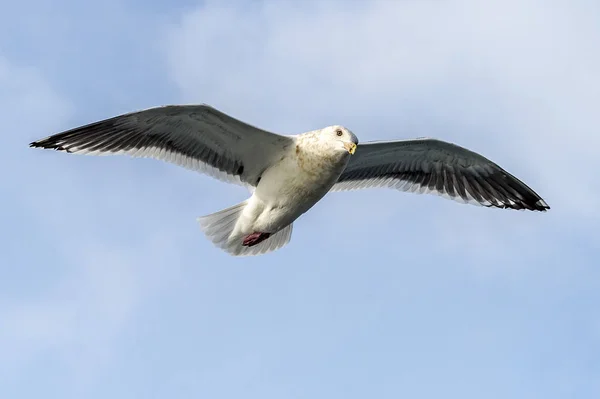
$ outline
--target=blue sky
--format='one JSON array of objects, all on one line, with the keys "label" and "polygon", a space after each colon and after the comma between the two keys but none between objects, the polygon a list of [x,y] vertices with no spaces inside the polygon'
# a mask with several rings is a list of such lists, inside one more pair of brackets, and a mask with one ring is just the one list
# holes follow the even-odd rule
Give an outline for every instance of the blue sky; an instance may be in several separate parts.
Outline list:
[{"label": "blue sky", "polygon": [[[35,0],[7,5],[0,17],[0,99],[3,125],[0,251],[0,390],[6,398],[399,398],[600,398],[600,275],[598,118],[600,91],[600,6],[594,1],[513,0],[495,1],[250,2],[176,1],[167,3],[115,0],[98,3]],[[257,258],[233,258],[213,247],[199,229],[195,218],[237,203],[247,196],[246,190],[158,161],[120,157],[84,157],[27,148],[28,142],[85,123],[142,108],[173,103],[207,103],[255,125],[285,134],[341,123],[355,132],[361,141],[430,136],[458,143],[486,155],[533,187],[553,208],[546,214],[496,210],[463,205],[442,198],[382,190],[330,194],[296,223],[291,243],[280,251]]]}]

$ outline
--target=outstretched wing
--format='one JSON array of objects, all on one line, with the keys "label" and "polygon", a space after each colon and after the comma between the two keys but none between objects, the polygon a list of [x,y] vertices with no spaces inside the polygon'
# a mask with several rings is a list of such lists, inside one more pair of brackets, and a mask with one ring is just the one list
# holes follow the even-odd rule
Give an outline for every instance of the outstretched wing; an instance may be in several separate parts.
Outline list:
[{"label": "outstretched wing", "polygon": [[331,191],[349,190],[373,187],[389,187],[409,192],[432,193],[463,202],[492,207],[544,211],[550,208],[541,197],[521,181],[485,157],[457,145],[434,139],[423,138],[419,139],[359,144],[355,154],[351,157],[347,167]]},{"label": "outstretched wing", "polygon": [[105,155],[126,154],[136,157],[148,157],[166,161],[194,170],[205,173],[220,180],[247,186],[255,186],[264,170],[273,162],[279,160],[288,145],[293,145],[293,138],[272,133],[253,127],[207,105],[172,105],[151,108],[114,117],[76,128],[30,143],[30,147],[39,147],[58,150],[76,154]]}]

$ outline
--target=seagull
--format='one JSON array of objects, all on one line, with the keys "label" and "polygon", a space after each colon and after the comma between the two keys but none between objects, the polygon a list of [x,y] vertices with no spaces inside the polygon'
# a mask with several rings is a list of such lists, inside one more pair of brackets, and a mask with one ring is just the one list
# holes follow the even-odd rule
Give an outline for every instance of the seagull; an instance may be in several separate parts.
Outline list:
[{"label": "seagull", "polygon": [[344,126],[335,125],[294,135],[281,135],[252,126],[206,104],[159,106],[119,115],[65,131],[31,143],[30,147],[50,149],[76,154],[99,155],[125,155],[158,159],[200,172],[223,181],[247,187],[251,196],[237,205],[197,218],[202,231],[215,246],[234,256],[260,255],[279,249],[291,241],[293,222],[311,208],[329,192],[381,187],[386,187],[408,192],[437,194],[460,202],[489,207],[520,210],[543,211],[551,209],[542,198],[524,183],[484,156],[454,144],[433,138],[424,138],[389,141],[373,141],[360,144],[355,134]]}]

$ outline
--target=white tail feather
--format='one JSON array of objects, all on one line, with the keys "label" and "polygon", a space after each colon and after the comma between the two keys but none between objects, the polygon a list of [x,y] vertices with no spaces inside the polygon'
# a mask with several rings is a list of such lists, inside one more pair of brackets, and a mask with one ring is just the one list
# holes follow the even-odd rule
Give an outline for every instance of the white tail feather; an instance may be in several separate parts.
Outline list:
[{"label": "white tail feather", "polygon": [[250,247],[242,245],[243,237],[238,237],[232,236],[236,223],[248,202],[248,199],[236,205],[211,214],[200,217],[197,219],[206,237],[216,246],[234,256],[246,256],[259,255],[274,251],[286,245],[291,239],[293,224],[288,225],[257,245]]}]

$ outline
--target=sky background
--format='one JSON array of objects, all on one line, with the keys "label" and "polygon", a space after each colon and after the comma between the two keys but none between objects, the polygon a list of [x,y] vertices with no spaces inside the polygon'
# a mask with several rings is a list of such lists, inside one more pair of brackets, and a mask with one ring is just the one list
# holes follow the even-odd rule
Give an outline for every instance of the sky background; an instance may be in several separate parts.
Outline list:
[{"label": "sky background", "polygon": [[[600,3],[594,0],[399,1],[173,1],[109,0],[98,2],[34,0],[4,4],[0,20],[1,205],[0,254],[0,396],[4,398],[455,398],[600,398],[600,209],[599,205]],[[245,200],[247,191],[163,162],[123,157],[85,157],[28,148],[29,142],[78,125],[151,106],[179,103],[206,103],[259,127],[289,135],[337,123],[349,127],[362,141],[430,136],[453,142],[486,155],[535,189],[553,207],[549,213],[516,212],[464,205],[438,197],[403,193],[387,189],[332,193],[296,222],[291,243],[279,251],[261,257],[233,258],[214,247],[202,234],[195,218]]]}]

